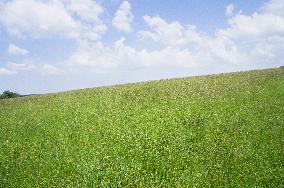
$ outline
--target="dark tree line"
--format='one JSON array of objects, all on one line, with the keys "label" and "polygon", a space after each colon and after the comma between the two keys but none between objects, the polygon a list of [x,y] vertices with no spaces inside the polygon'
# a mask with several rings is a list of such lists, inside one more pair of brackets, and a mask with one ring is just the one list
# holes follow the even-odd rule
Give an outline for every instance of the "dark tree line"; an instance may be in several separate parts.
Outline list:
[{"label": "dark tree line", "polygon": [[0,95],[0,99],[4,99],[11,98],[20,97],[21,95],[17,93],[9,91],[8,89],[7,91],[5,91]]}]

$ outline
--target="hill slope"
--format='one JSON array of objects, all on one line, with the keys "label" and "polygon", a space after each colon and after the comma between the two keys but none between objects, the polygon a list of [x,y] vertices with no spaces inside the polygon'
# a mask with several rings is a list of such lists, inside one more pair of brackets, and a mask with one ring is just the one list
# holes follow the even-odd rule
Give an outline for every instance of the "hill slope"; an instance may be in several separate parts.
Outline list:
[{"label": "hill slope", "polygon": [[164,187],[222,186],[243,187],[283,187],[284,183],[284,68],[256,71],[157,81],[74,91],[55,94],[41,95],[0,101],[0,186],[5,187],[33,187],[37,186],[72,187],[89,187],[93,186],[106,187],[112,186],[147,187],[159,186]]}]

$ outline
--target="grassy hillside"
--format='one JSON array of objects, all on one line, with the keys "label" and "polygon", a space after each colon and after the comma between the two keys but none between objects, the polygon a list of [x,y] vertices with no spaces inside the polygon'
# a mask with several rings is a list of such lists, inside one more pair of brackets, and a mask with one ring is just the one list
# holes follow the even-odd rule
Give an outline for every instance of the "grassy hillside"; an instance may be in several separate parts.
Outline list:
[{"label": "grassy hillside", "polygon": [[256,71],[157,81],[74,91],[4,100],[0,100],[0,187],[120,187],[213,187],[219,186],[230,187],[284,187],[284,68]]}]

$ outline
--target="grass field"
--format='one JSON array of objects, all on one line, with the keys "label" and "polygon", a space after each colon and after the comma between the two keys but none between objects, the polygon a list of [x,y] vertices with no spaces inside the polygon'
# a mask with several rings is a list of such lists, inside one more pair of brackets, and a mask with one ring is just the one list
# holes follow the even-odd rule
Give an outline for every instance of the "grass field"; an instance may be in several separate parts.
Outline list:
[{"label": "grass field", "polygon": [[284,68],[264,70],[166,80],[81,90],[59,93],[11,99],[0,101],[0,187],[195,187],[284,187]]}]

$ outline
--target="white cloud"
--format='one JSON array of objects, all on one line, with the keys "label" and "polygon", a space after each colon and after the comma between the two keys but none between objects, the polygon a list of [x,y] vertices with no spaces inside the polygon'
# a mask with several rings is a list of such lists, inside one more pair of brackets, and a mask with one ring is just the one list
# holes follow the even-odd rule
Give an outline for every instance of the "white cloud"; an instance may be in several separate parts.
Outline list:
[{"label": "white cloud", "polygon": [[82,38],[95,40],[99,39],[101,34],[106,30],[106,26],[100,21],[99,16],[103,11],[101,6],[93,1],[88,0],[84,0],[84,4],[69,0],[56,1],[52,0],[43,1],[37,0],[12,0],[1,4],[0,11],[0,21],[11,35],[22,37],[28,36],[33,38],[48,37],[56,35],[67,37],[67,38],[82,39]]},{"label": "white cloud", "polygon": [[86,41],[82,42],[81,42],[77,50],[71,57],[69,61],[73,65],[88,66],[100,68],[109,68],[116,67],[115,58],[112,54],[112,50],[109,48],[102,45],[102,43],[90,43]]},{"label": "white cloud", "polygon": [[79,0],[81,1],[75,0],[68,0],[69,2],[67,5],[67,9],[73,13],[77,15],[85,21],[90,22],[100,22],[100,18],[99,17],[104,11],[102,6],[95,1],[91,0]]},{"label": "white cloud", "polygon": [[216,37],[220,38],[224,38],[234,44],[235,48],[239,51],[241,58],[236,59],[240,62],[237,64],[253,68],[254,67],[267,67],[270,65],[280,65],[283,58],[284,44],[284,1],[275,0],[271,0],[263,5],[258,12],[256,12],[251,15],[246,15],[241,12],[231,17],[228,21],[229,27],[224,29],[219,29],[216,33]]},{"label": "white cloud", "polygon": [[34,64],[30,63],[13,63],[11,62],[7,64],[7,68],[10,70],[18,72],[21,71],[28,71],[36,69],[36,66]]},{"label": "white cloud", "polygon": [[[165,21],[165,20],[158,16],[152,17],[148,16],[144,16],[145,22],[151,27],[151,31],[139,31],[138,35],[143,39],[151,38],[154,42],[159,42],[165,45],[165,47],[172,47],[185,49],[195,56],[195,61],[198,61],[197,57],[204,59],[202,56],[205,54],[220,61],[224,60],[228,63],[233,63],[237,60],[235,59],[240,57],[239,53],[233,42],[223,37],[211,37],[203,33],[197,31],[196,26],[184,26],[177,21],[169,23]],[[206,63],[201,60],[200,61],[202,63]]]},{"label": "white cloud", "polygon": [[205,66],[213,62],[212,54],[204,53],[202,50],[196,53],[192,53],[188,48],[181,49],[177,47],[171,47],[169,46],[164,48],[151,51],[145,49],[139,50],[125,44],[124,40],[126,39],[122,38],[117,41],[110,47],[105,46],[101,43],[95,43],[97,44],[86,42],[82,43],[78,49],[73,55],[69,61],[69,66],[74,67],[78,66],[79,67],[88,67],[92,68],[96,70],[107,70],[109,71],[113,69],[123,70],[144,68],[159,67],[200,67]]},{"label": "white cloud", "polygon": [[226,8],[226,15],[228,16],[232,16],[234,12],[234,5],[233,4],[229,4]]},{"label": "white cloud", "polygon": [[239,69],[262,67],[266,67],[273,63],[274,65],[280,63],[281,51],[284,50],[283,29],[284,26],[282,17],[271,13],[263,12],[246,15],[240,12],[238,14],[232,15],[229,19],[229,27],[217,30],[216,34],[212,36],[201,32],[193,25],[182,25],[179,21],[168,22],[158,16],[144,16],[144,21],[149,25],[150,29],[138,31],[138,35],[142,40],[151,39],[152,42],[162,44],[159,49],[152,50],[144,49],[138,50],[124,43],[125,39],[122,38],[114,43],[113,46],[108,47],[101,43],[87,43],[81,44],[70,60],[73,65],[90,67],[94,69],[102,69],[106,70],[117,69],[134,69],[144,67],[178,67],[199,68],[210,67],[221,68],[239,67]]},{"label": "white cloud", "polygon": [[270,0],[263,5],[258,12],[256,12],[251,15],[246,15],[240,12],[229,19],[228,23],[230,27],[223,29],[219,29],[218,34],[219,35],[233,39],[253,40],[257,40],[272,36],[280,35],[284,35],[284,1],[280,0]]},{"label": "white cloud", "polygon": [[156,42],[161,42],[165,44],[166,45],[172,45],[174,46],[179,45],[183,45],[189,43],[198,43],[202,42],[202,39],[201,34],[196,31],[196,27],[192,25],[190,26],[186,26],[186,27],[182,25],[178,22],[177,21],[169,23],[168,24],[165,20],[158,16],[152,17],[151,17],[147,15],[143,17],[144,21],[151,27],[151,31],[147,31],[143,30],[139,31],[138,34],[142,39],[146,39],[149,38]]},{"label": "white cloud", "polygon": [[[167,46],[187,46],[189,45],[194,46],[198,49],[205,46],[209,47],[214,51],[216,51],[214,46],[219,44],[219,46],[225,45],[230,46],[234,45],[234,40],[239,38],[243,38],[243,40],[251,39],[257,39],[273,35],[279,35],[284,34],[284,18],[271,14],[265,14],[255,13],[251,16],[240,13],[231,17],[228,22],[230,27],[223,29],[218,29],[215,36],[209,36],[204,33],[197,31],[196,27],[192,25],[188,26],[183,25],[177,21],[172,22],[168,23],[165,20],[158,16],[153,17],[147,16],[147,15],[143,17],[146,23],[150,26],[150,30],[144,30],[138,31],[138,36],[142,39],[151,39],[155,42],[161,43]],[[224,44],[220,44],[220,41],[226,42]]]},{"label": "white cloud", "polygon": [[251,16],[248,16],[243,14],[239,14],[229,19],[229,23],[230,27],[222,30],[219,30],[219,34],[226,37],[231,38],[248,38],[252,39],[269,36],[270,35],[284,34],[284,18],[276,15],[270,14],[265,14],[255,13]]},{"label": "white cloud", "polygon": [[23,48],[21,48],[13,44],[10,44],[8,48],[8,54],[13,55],[24,55],[28,54],[28,50],[27,50]]},{"label": "white cloud", "polygon": [[39,69],[41,73],[45,75],[47,74],[51,74],[51,75],[55,74],[56,75],[61,73],[62,71],[58,69],[58,68],[53,65],[49,64],[44,64],[40,66]]},{"label": "white cloud", "polygon": [[31,74],[35,73],[39,73],[43,75],[58,75],[63,73],[64,71],[51,64],[36,64],[30,61],[30,62],[27,61],[25,62],[18,63],[10,62],[6,64],[5,68],[0,68],[0,75],[12,75],[24,72],[30,72]]},{"label": "white cloud", "polygon": [[0,76],[3,75],[12,75],[25,71],[29,71],[36,70],[37,68],[37,66],[35,64],[31,63],[16,63],[10,62],[6,64],[5,68],[0,68]]},{"label": "white cloud", "polygon": [[284,36],[269,36],[271,37],[264,38],[259,40],[248,53],[249,53],[248,56],[250,60],[250,62],[261,63],[269,65],[270,64],[274,64],[283,65],[284,53],[283,54],[284,48]]},{"label": "white cloud", "polygon": [[12,71],[5,68],[0,68],[0,76],[13,75],[18,73],[16,71]]},{"label": "white cloud", "polygon": [[[93,0],[84,0],[80,1],[76,0],[66,0],[66,4],[68,12],[72,15],[72,18],[76,20],[80,27],[79,27],[78,31],[79,35],[78,39],[89,39],[96,40],[100,39],[100,36],[106,31],[107,27],[102,21],[100,18],[100,15],[105,12],[103,8],[100,4]],[[77,20],[76,17],[80,17]]]},{"label": "white cloud", "polygon": [[262,11],[267,14],[272,14],[277,15],[283,17],[284,17],[284,1],[282,0],[271,0],[268,2],[266,2],[262,8]]},{"label": "white cloud", "polygon": [[131,11],[131,6],[128,1],[123,1],[119,8],[115,14],[115,16],[112,21],[113,26],[118,30],[120,31],[127,32],[131,32],[132,30],[131,24],[134,18],[134,17]]},{"label": "white cloud", "polygon": [[5,25],[9,33],[13,35],[18,35],[20,36],[25,35],[33,37],[39,37],[45,35],[64,35],[71,36],[75,34],[72,31],[78,27],[78,25],[66,11],[63,4],[59,1],[45,1],[47,2],[32,0],[24,0],[26,1],[19,0],[11,0],[13,1],[8,1],[5,5],[1,7],[0,21]]}]

